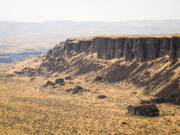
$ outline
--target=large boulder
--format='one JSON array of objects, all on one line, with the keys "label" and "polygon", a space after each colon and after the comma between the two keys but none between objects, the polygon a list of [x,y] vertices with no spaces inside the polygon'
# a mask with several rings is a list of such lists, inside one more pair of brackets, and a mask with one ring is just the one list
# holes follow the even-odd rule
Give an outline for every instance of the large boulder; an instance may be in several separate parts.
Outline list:
[{"label": "large boulder", "polygon": [[155,104],[150,104],[152,105],[146,104],[140,104],[142,105],[138,105],[128,106],[127,110],[128,108],[128,113],[129,115],[138,116],[143,116],[148,117],[159,116],[159,111]]}]

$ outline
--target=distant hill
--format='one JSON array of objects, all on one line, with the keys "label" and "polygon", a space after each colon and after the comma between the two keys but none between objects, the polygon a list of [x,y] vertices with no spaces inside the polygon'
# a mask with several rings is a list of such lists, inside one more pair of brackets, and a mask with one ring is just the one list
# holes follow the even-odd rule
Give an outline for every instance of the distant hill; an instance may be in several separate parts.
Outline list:
[{"label": "distant hill", "polygon": [[39,33],[48,34],[55,34],[60,35],[62,36],[58,38],[61,39],[65,39],[71,36],[81,36],[95,34],[95,35],[104,34],[118,34],[122,33],[131,34],[148,34],[169,33],[176,33],[180,32],[180,20],[168,20],[156,21],[152,21],[148,20],[150,21],[131,21],[111,22],[84,22],[64,21],[52,21],[40,23],[35,23],[15,22],[0,22],[0,36],[2,37],[7,36],[18,35],[41,34]]},{"label": "distant hill", "polygon": [[70,37],[74,37],[91,35],[110,34],[149,34],[176,33],[180,33],[180,20],[170,20],[154,21],[149,20],[145,21],[132,21],[110,22],[85,22],[63,21],[50,21],[39,23],[20,22],[16,22],[0,21],[0,54],[5,53],[14,53],[38,51],[46,51],[51,48],[56,44]]}]

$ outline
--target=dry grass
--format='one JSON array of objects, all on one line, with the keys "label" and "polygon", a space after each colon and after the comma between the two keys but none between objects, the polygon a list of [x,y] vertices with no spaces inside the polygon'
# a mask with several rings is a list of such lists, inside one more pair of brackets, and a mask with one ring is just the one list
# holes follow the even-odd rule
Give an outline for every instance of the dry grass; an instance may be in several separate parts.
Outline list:
[{"label": "dry grass", "polygon": [[84,36],[80,37],[68,38],[69,40],[73,40],[73,42],[76,42],[80,40],[86,41],[87,40],[91,40],[96,37],[100,37],[111,38],[137,38],[144,37],[149,38],[147,37],[152,38],[162,38],[167,37],[169,38],[175,36],[180,37],[180,33],[177,33],[173,34],[110,34],[100,35]]},{"label": "dry grass", "polygon": [[[6,64],[6,65],[1,66],[0,73],[1,78],[0,81],[0,134],[4,135],[8,134],[13,135],[31,135],[35,134],[52,135],[65,135],[80,134],[85,135],[92,134],[97,135],[101,134],[132,135],[130,134],[139,135],[159,135],[180,134],[180,107],[175,105],[167,104],[159,104],[160,112],[160,116],[152,118],[138,117],[129,116],[126,114],[127,110],[126,109],[128,105],[138,103],[140,98],[143,98],[141,90],[132,85],[125,82],[115,83],[117,84],[96,83],[92,83],[93,76],[90,74],[86,76],[82,75],[66,82],[65,86],[58,86],[55,88],[50,87],[46,88],[40,87],[48,80],[53,80],[56,78],[48,78],[38,77],[34,78],[28,77],[20,77],[16,76],[12,77],[5,77],[5,69],[10,65]],[[66,89],[74,87],[78,85],[90,90],[90,92],[85,92],[81,94],[77,94],[73,95],[65,92]],[[108,97],[104,99],[97,99],[97,96],[104,94]],[[126,121],[126,124],[121,123]],[[69,83],[73,81],[73,84]],[[137,94],[133,93],[137,91]]]}]

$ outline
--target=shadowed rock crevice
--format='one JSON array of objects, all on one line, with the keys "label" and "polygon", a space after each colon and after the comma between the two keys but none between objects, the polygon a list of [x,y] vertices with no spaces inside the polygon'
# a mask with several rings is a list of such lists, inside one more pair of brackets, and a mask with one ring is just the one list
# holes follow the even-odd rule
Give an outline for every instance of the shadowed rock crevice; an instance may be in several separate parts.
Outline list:
[{"label": "shadowed rock crevice", "polygon": [[96,64],[91,63],[89,64],[88,64],[79,68],[78,70],[75,74],[75,75],[79,75],[89,73],[93,71],[94,72],[95,72],[103,68],[104,67]]},{"label": "shadowed rock crevice", "polygon": [[176,79],[172,81],[167,85],[163,88],[162,89],[159,93],[156,94],[157,97],[163,98],[170,102],[180,105],[180,77],[176,78]]},{"label": "shadowed rock crevice", "polygon": [[109,70],[108,72],[107,70],[107,73],[104,77],[103,79],[106,81],[110,82],[114,82],[121,81],[127,79],[130,75],[138,66],[139,65],[135,62],[134,62],[130,65],[129,66],[116,64],[110,67]]}]

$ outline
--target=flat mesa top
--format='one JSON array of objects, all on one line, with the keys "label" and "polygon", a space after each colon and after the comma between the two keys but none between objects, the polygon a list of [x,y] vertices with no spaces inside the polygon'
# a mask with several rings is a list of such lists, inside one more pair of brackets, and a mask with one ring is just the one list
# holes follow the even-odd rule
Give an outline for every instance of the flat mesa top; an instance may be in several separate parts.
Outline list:
[{"label": "flat mesa top", "polygon": [[82,40],[85,41],[92,40],[92,39],[97,37],[108,38],[142,38],[140,37],[144,38],[142,37],[147,38],[170,38],[174,36],[179,37],[180,37],[180,33],[176,33],[174,34],[131,34],[133,35],[129,34],[114,34],[98,35],[88,36],[78,37],[72,38],[68,38],[68,40],[74,41],[78,41]]}]

